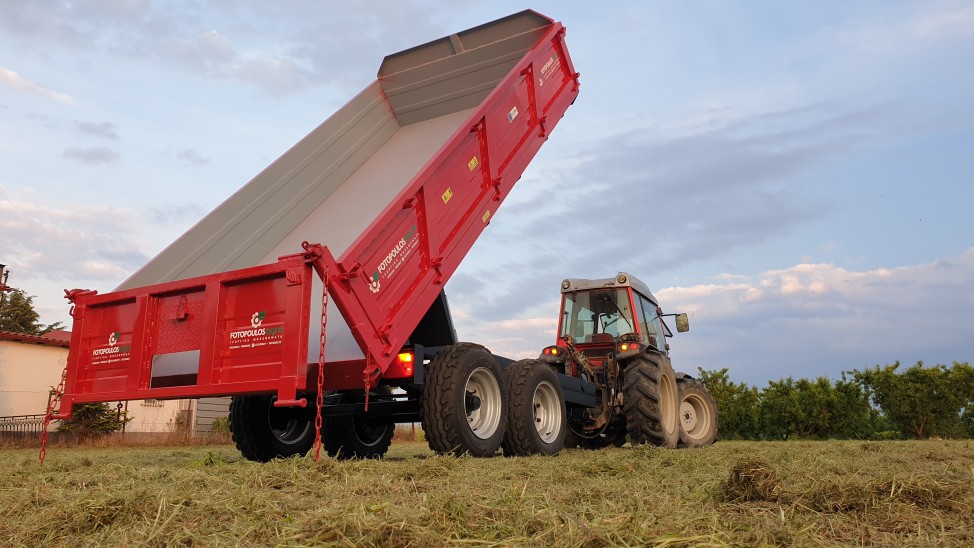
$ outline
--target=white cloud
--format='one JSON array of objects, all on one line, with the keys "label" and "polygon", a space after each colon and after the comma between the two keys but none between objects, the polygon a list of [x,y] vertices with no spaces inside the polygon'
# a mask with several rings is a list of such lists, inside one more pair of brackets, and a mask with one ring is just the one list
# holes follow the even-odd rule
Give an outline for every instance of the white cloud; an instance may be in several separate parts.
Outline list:
[{"label": "white cloud", "polygon": [[18,73],[8,69],[0,67],[0,84],[15,91],[27,93],[34,95],[63,104],[71,105],[75,104],[75,101],[70,95],[52,90],[26,79]]},{"label": "white cloud", "polygon": [[119,160],[120,156],[116,151],[106,147],[91,147],[85,148],[73,147],[65,150],[63,154],[63,158],[73,159],[89,165],[95,165],[114,164]]},{"label": "white cloud", "polygon": [[118,140],[119,138],[117,125],[107,122],[97,123],[80,121],[74,120],[75,127],[79,133],[104,138],[111,140]]},{"label": "white cloud", "polygon": [[177,157],[182,160],[190,164],[200,166],[210,163],[210,159],[202,155],[194,148],[187,148],[178,152]]},{"label": "white cloud", "polygon": [[140,251],[142,245],[132,237],[132,227],[144,224],[142,217],[130,210],[91,204],[72,204],[66,207],[56,206],[20,199],[0,199],[0,247],[3,251],[5,261],[18,271],[21,280],[36,279],[63,280],[66,285],[95,280],[114,283],[143,264],[146,258]]},{"label": "white cloud", "polygon": [[924,11],[908,14],[897,20],[878,22],[874,19],[838,29],[832,29],[828,34],[829,38],[861,50],[882,53],[892,53],[910,51],[920,46],[974,35],[974,5],[951,5],[946,7],[935,3],[915,5],[923,7]]}]

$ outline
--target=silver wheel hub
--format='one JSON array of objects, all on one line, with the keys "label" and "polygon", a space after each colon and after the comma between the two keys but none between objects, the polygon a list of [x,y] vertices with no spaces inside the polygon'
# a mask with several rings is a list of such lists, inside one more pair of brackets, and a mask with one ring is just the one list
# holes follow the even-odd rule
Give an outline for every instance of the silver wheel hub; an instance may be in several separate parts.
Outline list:
[{"label": "silver wheel hub", "polygon": [[535,389],[532,402],[534,415],[534,422],[540,439],[545,443],[552,443],[559,436],[563,421],[561,406],[557,392],[553,385],[547,381],[542,381]]},{"label": "silver wheel hub", "polygon": [[693,405],[687,401],[683,401],[681,404],[681,418],[684,430],[688,432],[692,431],[697,426],[697,416],[696,411]]},{"label": "silver wheel hub", "polygon": [[487,439],[494,435],[500,424],[502,409],[502,400],[499,383],[496,378],[489,369],[481,367],[476,369],[469,375],[465,384],[464,405],[468,425],[472,433],[480,439]]}]

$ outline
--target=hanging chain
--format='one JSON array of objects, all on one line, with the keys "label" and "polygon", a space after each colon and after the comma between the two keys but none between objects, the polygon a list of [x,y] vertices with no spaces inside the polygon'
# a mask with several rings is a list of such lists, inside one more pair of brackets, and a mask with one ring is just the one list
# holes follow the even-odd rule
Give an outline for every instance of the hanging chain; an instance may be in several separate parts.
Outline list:
[{"label": "hanging chain", "polygon": [[372,386],[372,382],[378,378],[372,373],[372,357],[371,352],[366,352],[366,365],[363,372],[364,390],[364,410],[367,414],[369,406],[370,392]]},{"label": "hanging chain", "polygon": [[322,298],[321,319],[321,330],[319,340],[319,352],[317,382],[316,410],[315,427],[314,456],[315,462],[319,461],[322,442],[321,434],[322,424],[322,410],[324,398],[324,372],[327,318],[328,294],[328,272],[325,268],[323,279],[324,285]]},{"label": "hanging chain", "polygon": [[67,372],[67,365],[63,370],[59,384],[50,398],[47,412],[44,419],[41,435],[41,445],[39,453],[39,459],[41,466],[46,458],[46,445],[48,438],[48,429],[54,413],[55,407],[60,407],[59,404],[63,393]]}]

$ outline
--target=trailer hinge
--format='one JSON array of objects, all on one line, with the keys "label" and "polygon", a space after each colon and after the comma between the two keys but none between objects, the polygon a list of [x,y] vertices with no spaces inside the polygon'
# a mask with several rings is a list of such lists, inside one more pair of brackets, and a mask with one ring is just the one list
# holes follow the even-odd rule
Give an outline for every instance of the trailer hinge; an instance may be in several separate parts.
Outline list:
[{"label": "trailer hinge", "polygon": [[342,282],[349,283],[351,279],[357,277],[363,269],[362,265],[358,261],[352,265],[351,269],[347,270],[344,269],[341,264],[338,265],[340,272],[339,277]]},{"label": "trailer hinge", "polygon": [[444,282],[444,275],[441,270],[441,268],[443,261],[443,256],[434,258],[431,262],[431,268],[435,271],[435,275],[432,283],[435,285],[442,285]]},{"label": "trailer hinge", "polygon": [[498,177],[492,180],[491,183],[494,189],[495,193],[493,200],[496,201],[500,201],[502,195],[501,188],[501,184],[502,178]]},{"label": "trailer hinge", "polygon": [[402,208],[405,209],[410,209],[415,208],[418,202],[418,198],[414,196],[406,200],[403,204]]},{"label": "trailer hinge", "polygon": [[368,411],[371,387],[378,386],[378,382],[381,377],[381,368],[373,361],[371,353],[367,353],[366,361],[366,365],[363,371],[363,375],[365,402],[364,410],[367,414]]}]

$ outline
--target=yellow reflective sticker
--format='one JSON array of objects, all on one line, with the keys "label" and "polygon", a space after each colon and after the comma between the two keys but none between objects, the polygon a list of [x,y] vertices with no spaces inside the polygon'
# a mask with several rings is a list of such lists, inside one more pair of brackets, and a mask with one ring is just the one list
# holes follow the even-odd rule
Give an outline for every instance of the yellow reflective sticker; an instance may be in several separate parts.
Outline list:
[{"label": "yellow reflective sticker", "polygon": [[444,204],[448,203],[451,198],[453,197],[453,193],[451,188],[448,187],[441,197],[443,201]]},{"label": "yellow reflective sticker", "polygon": [[475,155],[468,163],[468,167],[471,172],[479,166],[479,161],[478,159]]},{"label": "yellow reflective sticker", "polygon": [[490,210],[488,210],[483,214],[482,219],[483,223],[487,223],[491,215],[491,214]]}]

